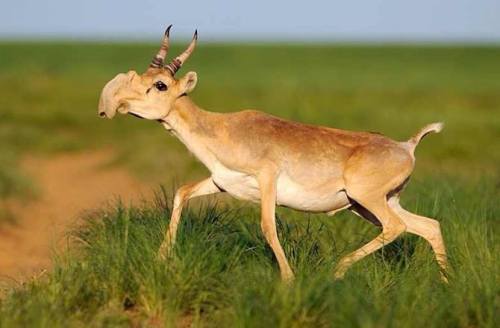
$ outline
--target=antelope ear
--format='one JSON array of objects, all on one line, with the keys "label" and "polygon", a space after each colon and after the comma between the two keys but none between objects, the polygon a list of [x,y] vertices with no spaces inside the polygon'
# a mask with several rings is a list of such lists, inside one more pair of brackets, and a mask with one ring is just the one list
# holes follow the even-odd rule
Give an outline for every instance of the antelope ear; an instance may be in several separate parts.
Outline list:
[{"label": "antelope ear", "polygon": [[189,93],[194,89],[197,83],[197,73],[192,71],[191,71],[187,73],[180,79],[179,83],[180,87],[179,92],[180,90],[180,94]]}]

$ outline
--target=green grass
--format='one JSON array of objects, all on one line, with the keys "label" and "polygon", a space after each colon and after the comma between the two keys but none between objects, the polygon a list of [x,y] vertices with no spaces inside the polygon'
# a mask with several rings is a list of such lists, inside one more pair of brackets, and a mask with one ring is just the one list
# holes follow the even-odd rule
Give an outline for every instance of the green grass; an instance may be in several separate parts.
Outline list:
[{"label": "green grass", "polygon": [[499,270],[496,255],[500,250],[496,238],[498,234],[498,188],[487,181],[478,181],[477,185],[437,178],[415,182],[405,199],[409,209],[440,219],[448,249],[452,270],[448,286],[440,282],[438,268],[427,242],[413,236],[406,236],[353,266],[343,281],[334,281],[332,271],[339,257],[368,241],[377,233],[378,229],[348,213],[332,218],[320,215],[304,215],[286,210],[279,210],[279,229],[284,248],[298,279],[290,287],[281,283],[277,266],[271,251],[262,238],[258,222],[258,211],[253,207],[222,209],[209,202],[197,209],[185,212],[174,254],[167,261],[160,261],[155,256],[170,215],[170,199],[159,196],[154,204],[145,204],[140,208],[126,208],[119,206],[95,213],[88,218],[84,227],[75,231],[72,236],[76,241],[72,251],[59,257],[53,273],[9,292],[0,305],[0,326],[58,327],[77,326],[146,326],[150,324],[173,326],[184,323],[210,327],[423,327],[498,327]]},{"label": "green grass", "polygon": [[[106,326],[192,323],[203,326],[270,326],[455,327],[498,327],[499,298],[498,235],[500,156],[498,145],[500,132],[500,47],[415,47],[207,45],[202,43],[181,73],[196,69],[200,79],[192,98],[204,108],[224,112],[254,107],[293,120],[357,130],[379,131],[396,139],[406,139],[427,122],[443,121],[447,124],[442,134],[429,137],[417,148],[417,167],[403,201],[409,210],[440,219],[453,268],[448,286],[440,284],[438,270],[428,245],[417,237],[406,236],[354,266],[343,281],[333,281],[331,270],[340,257],[376,236],[378,229],[347,213],[331,218],[280,209],[280,237],[298,279],[290,288],[280,284],[276,263],[260,232],[257,209],[234,201],[240,210],[207,204],[186,211],[174,257],[165,262],[157,261],[154,256],[169,218],[169,200],[159,196],[156,204],[146,204],[141,208],[119,207],[97,212],[72,234],[79,242],[69,253],[59,254],[53,272],[16,288],[7,285],[0,302],[0,327],[23,326]],[[141,178],[170,186],[173,179],[179,184],[208,174],[178,141],[174,140],[158,124],[122,117],[112,121],[97,119],[97,100],[103,84],[119,72],[145,69],[157,45],[49,43],[4,43],[0,45],[0,200],[27,194],[33,187],[18,165],[21,156],[108,147],[117,153],[116,164],[127,165]]]}]

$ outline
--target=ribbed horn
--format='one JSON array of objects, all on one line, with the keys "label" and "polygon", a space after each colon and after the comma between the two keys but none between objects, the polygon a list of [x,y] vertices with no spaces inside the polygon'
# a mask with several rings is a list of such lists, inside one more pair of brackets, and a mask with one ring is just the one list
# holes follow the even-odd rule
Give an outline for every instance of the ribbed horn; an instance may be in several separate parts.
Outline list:
[{"label": "ribbed horn", "polygon": [[164,67],[167,69],[174,75],[182,66],[186,61],[194,50],[195,48],[198,36],[197,30],[196,29],[193,37],[192,40],[186,50],[174,59],[167,65]]},{"label": "ribbed horn", "polygon": [[169,25],[165,31],[161,44],[160,48],[158,52],[152,60],[150,67],[155,68],[160,68],[163,66],[169,47],[169,36],[172,25]]}]

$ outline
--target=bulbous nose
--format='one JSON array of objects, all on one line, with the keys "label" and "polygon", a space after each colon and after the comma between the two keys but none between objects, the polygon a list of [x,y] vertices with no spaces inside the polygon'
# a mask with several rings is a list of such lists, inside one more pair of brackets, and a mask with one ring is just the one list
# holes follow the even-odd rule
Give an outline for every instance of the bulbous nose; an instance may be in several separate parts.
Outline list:
[{"label": "bulbous nose", "polygon": [[100,111],[102,112],[99,112],[99,116],[102,118],[106,118],[107,116],[105,112],[104,111]]}]

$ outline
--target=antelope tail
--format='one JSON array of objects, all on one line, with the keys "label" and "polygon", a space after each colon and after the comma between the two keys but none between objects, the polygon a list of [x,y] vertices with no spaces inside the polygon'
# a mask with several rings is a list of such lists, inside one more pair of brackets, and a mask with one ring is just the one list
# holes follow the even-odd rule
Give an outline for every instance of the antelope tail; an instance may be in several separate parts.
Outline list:
[{"label": "antelope tail", "polygon": [[407,145],[411,149],[412,153],[421,140],[423,138],[427,135],[431,133],[438,133],[443,129],[444,125],[442,122],[435,122],[437,123],[432,123],[427,125],[421,129],[412,137],[407,141]]}]

